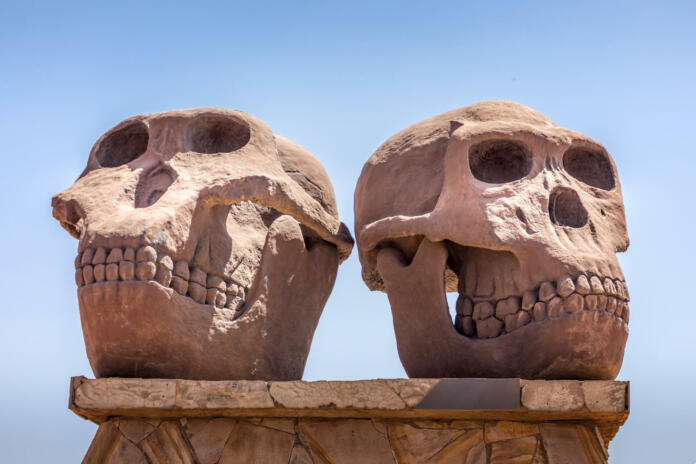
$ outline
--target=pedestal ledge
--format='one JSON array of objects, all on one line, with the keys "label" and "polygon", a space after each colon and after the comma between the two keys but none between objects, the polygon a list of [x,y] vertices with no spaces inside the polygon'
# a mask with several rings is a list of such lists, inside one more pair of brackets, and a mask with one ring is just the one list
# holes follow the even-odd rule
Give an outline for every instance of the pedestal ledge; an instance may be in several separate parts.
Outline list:
[{"label": "pedestal ledge", "polygon": [[516,462],[564,462],[575,463],[606,462],[608,444],[629,415],[629,382],[560,380],[552,381],[532,381],[516,379],[388,379],[353,381],[284,382],[246,381],[198,381],[171,379],[133,379],[72,377],[69,407],[75,414],[101,425],[84,462],[185,462],[216,463],[239,462],[331,462],[454,462],[479,463]]}]

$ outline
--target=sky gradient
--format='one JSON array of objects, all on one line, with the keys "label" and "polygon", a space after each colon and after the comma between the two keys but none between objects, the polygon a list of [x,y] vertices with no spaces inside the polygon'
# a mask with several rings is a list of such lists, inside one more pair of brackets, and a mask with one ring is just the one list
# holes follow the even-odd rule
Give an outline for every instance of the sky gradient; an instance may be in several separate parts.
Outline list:
[{"label": "sky gradient", "polygon": [[[413,2],[306,2],[296,6],[285,2],[119,2],[3,2],[0,6],[0,133],[3,143],[0,243],[4,243],[3,306],[0,334],[3,380],[0,384],[0,461],[78,463],[97,428],[67,411],[69,376],[92,375],[83,347],[72,267],[77,244],[51,216],[50,197],[70,185],[81,172],[96,138],[127,116],[208,105],[243,110],[265,121],[273,131],[305,146],[321,160],[333,182],[341,219],[353,230],[353,191],[364,161],[390,135],[422,119],[481,100],[506,99],[529,105],[563,126],[583,133],[604,144],[615,159],[623,189],[631,247],[620,258],[632,298],[630,332],[620,379],[631,380],[631,416],[610,447],[612,463],[696,463],[696,447],[692,444],[696,374],[696,309],[690,295],[696,257],[693,245],[696,156],[690,138],[694,133],[696,98],[696,4],[692,2],[583,2],[575,7],[561,2]],[[356,252],[340,269],[335,288],[317,328],[304,379],[351,379],[404,376],[396,350],[387,296],[368,291],[361,279]]]}]

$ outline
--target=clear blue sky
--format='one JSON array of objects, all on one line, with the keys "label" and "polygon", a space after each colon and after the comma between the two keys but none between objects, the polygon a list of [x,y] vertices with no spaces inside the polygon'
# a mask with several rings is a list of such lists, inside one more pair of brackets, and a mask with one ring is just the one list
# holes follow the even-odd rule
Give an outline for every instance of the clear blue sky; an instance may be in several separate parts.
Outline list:
[{"label": "clear blue sky", "polygon": [[[71,375],[92,375],[84,353],[72,268],[77,243],[51,218],[50,196],[71,184],[84,167],[91,146],[103,132],[130,115],[193,107],[217,106],[244,110],[266,121],[273,130],[307,147],[320,158],[333,181],[342,220],[352,228],[352,192],[365,159],[391,134],[422,119],[481,100],[508,99],[532,106],[561,125],[584,133],[605,144],[617,162],[624,192],[631,246],[621,259],[633,299],[630,332],[621,379],[632,380],[631,417],[611,446],[613,463],[696,463],[694,442],[696,364],[694,286],[695,182],[694,136],[696,97],[696,2],[600,2],[571,6],[557,2],[413,2],[309,2],[299,5],[282,2],[59,2],[4,2],[0,6],[0,137],[2,148],[0,241],[3,245],[1,348],[0,461],[70,463],[81,460],[96,427],[67,411],[68,380]],[[340,269],[336,286],[319,324],[305,374],[306,379],[348,379],[405,376],[397,357],[387,298],[382,294],[369,292],[362,282],[355,253]]]}]

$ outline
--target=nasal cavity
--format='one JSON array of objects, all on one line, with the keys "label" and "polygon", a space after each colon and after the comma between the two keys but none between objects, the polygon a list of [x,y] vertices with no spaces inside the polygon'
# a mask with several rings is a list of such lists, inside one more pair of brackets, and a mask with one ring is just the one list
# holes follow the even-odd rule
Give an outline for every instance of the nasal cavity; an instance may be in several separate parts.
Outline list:
[{"label": "nasal cavity", "polygon": [[577,228],[585,226],[588,220],[588,214],[579,197],[576,191],[568,188],[560,187],[556,187],[551,193],[549,200],[549,213],[551,221],[556,225]]},{"label": "nasal cavity", "polygon": [[151,206],[157,202],[165,193],[169,187],[175,180],[177,176],[175,171],[164,165],[158,165],[150,170],[141,177],[136,188],[135,197],[135,208],[143,208]]}]

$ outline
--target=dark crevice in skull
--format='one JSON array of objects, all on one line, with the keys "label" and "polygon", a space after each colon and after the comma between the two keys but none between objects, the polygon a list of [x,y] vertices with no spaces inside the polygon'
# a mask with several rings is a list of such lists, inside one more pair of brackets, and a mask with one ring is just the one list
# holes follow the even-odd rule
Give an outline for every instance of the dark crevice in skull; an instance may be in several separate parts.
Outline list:
[{"label": "dark crevice in skull", "polygon": [[151,206],[156,203],[167,190],[171,186],[178,176],[176,172],[168,166],[163,164],[159,164],[141,175],[136,187],[135,198],[135,208],[143,208]]},{"label": "dark crevice in skull", "polygon": [[605,190],[612,190],[615,186],[614,174],[610,162],[605,154],[599,151],[595,151],[580,147],[572,147],[563,154],[563,166],[568,173],[585,184]]},{"label": "dark crevice in skull", "polygon": [[511,182],[522,178],[529,174],[532,164],[532,156],[530,151],[519,142],[510,140],[486,140],[471,147],[469,151],[469,166],[474,177],[481,181],[488,183],[502,183]]},{"label": "dark crevice in skull", "polygon": [[209,115],[198,116],[188,127],[185,138],[186,148],[191,151],[204,154],[227,153],[235,151],[243,147],[250,141],[251,133],[248,124],[240,119],[225,115]]},{"label": "dark crevice in skull", "polygon": [[142,121],[135,121],[130,124],[111,133],[105,137],[100,144],[95,154],[96,159],[101,167],[116,167],[130,162],[137,158],[146,151],[149,139],[148,128]]}]

